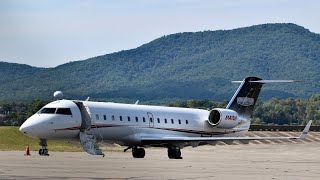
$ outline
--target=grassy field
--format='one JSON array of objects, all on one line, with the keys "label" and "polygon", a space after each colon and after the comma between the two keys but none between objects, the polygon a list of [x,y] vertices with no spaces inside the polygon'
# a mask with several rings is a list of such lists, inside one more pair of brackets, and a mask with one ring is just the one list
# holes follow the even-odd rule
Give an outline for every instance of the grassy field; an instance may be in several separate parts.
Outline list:
[{"label": "grassy field", "polygon": [[[39,140],[30,138],[19,131],[19,127],[14,127],[0,126],[0,150],[8,150],[6,151],[15,150],[25,150],[26,146],[29,145],[31,151],[38,151],[40,147],[39,144]],[[72,142],[53,140],[49,140],[48,143],[48,147],[49,151],[63,151],[74,152],[83,151],[82,148],[78,142]]]}]

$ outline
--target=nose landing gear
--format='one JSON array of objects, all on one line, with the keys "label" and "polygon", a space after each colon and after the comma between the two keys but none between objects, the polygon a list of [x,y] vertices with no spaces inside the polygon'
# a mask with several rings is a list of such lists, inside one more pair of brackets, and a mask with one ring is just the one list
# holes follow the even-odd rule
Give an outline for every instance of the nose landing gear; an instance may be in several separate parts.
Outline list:
[{"label": "nose landing gear", "polygon": [[43,148],[39,149],[39,155],[44,156],[49,156],[47,146],[47,141],[44,139],[40,139],[39,145]]}]

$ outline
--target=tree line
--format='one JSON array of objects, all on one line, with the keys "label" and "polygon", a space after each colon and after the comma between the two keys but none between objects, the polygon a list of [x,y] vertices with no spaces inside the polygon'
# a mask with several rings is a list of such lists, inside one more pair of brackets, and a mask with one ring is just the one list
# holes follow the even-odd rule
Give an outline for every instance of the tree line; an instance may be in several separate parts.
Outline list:
[{"label": "tree line", "polygon": [[48,101],[36,100],[35,100],[30,103],[14,103],[16,102],[8,103],[1,103],[0,101],[0,126],[20,126],[24,121],[35,113],[39,110],[46,104],[48,103]]},{"label": "tree line", "polygon": [[[280,99],[278,98],[273,98],[268,101],[258,101],[256,105],[252,120],[252,124],[275,124],[282,125],[286,124],[295,125],[305,125],[309,120],[313,120],[313,125],[320,125],[320,94],[316,94],[307,99],[295,98]],[[176,107],[197,108],[204,109],[223,108],[227,106],[228,101],[222,102],[217,102],[206,100],[191,100],[187,101],[183,101],[170,103],[168,105],[172,107]]]},{"label": "tree line", "polygon": [[[277,98],[273,98],[267,101],[258,101],[256,105],[252,120],[252,124],[275,124],[282,125],[286,124],[297,125],[305,125],[309,120],[313,120],[313,125],[320,125],[320,94],[316,94],[307,99],[295,98],[281,99]],[[0,126],[10,126],[15,125],[19,126],[29,117],[35,113],[43,107],[49,101],[35,100],[29,103],[0,103]],[[215,108],[223,108],[227,106],[227,101],[222,102],[218,102],[207,100],[189,100],[185,101],[179,101],[166,104],[167,106],[172,107],[177,107],[194,108],[205,109],[209,110]]]}]

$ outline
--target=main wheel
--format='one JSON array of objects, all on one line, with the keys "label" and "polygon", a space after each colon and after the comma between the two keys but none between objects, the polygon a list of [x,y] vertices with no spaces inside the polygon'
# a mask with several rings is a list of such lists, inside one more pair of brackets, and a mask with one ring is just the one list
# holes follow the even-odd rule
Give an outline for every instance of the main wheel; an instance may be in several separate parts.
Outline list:
[{"label": "main wheel", "polygon": [[134,158],[138,158],[138,152],[137,154],[138,149],[136,148],[132,148],[132,155]]},{"label": "main wheel", "polygon": [[144,158],[145,156],[145,152],[144,148],[133,148],[132,150],[132,154],[134,158]]},{"label": "main wheel", "polygon": [[144,158],[145,156],[145,152],[144,148],[139,148],[138,151],[138,158]]},{"label": "main wheel", "polygon": [[175,159],[182,159],[181,154],[181,153],[180,149],[176,149],[174,153],[175,155]]},{"label": "main wheel", "polygon": [[168,155],[169,159],[182,159],[181,154],[181,152],[179,148],[168,148]]},{"label": "main wheel", "polygon": [[168,150],[168,155],[169,159],[174,159],[175,155],[174,154],[174,150],[170,148]]}]

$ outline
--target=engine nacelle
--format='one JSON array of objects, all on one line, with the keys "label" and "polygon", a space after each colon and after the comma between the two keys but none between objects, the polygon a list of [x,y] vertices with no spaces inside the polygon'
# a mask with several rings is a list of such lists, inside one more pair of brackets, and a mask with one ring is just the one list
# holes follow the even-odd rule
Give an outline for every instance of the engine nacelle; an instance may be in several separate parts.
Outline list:
[{"label": "engine nacelle", "polygon": [[212,125],[218,127],[216,128],[221,128],[230,129],[235,127],[240,124],[243,119],[239,117],[238,113],[234,111],[229,109],[216,108],[212,110],[211,110],[209,115],[208,122]]}]

